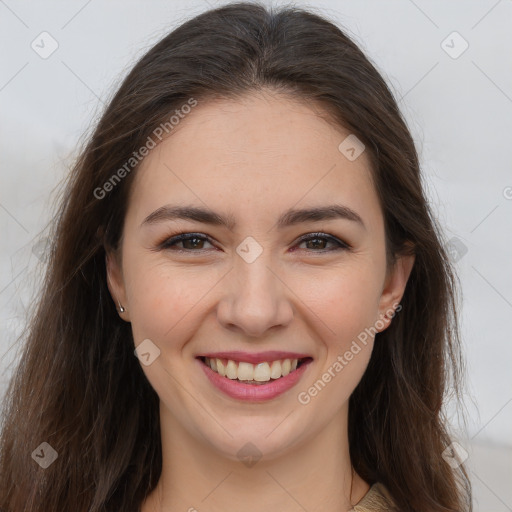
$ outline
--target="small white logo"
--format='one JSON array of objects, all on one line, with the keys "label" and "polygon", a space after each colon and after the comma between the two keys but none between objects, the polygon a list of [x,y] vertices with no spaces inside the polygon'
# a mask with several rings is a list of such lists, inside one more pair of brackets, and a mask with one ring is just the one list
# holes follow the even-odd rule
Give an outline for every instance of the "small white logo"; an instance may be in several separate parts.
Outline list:
[{"label": "small white logo", "polygon": [[469,454],[461,445],[456,442],[452,442],[443,452],[442,455],[443,459],[454,469],[458,467],[468,458]]},{"label": "small white logo", "polygon": [[468,247],[457,237],[452,237],[448,242],[447,246],[447,250],[450,257],[455,263],[462,259],[468,251]]},{"label": "small white logo", "polygon": [[350,134],[339,144],[338,148],[341,153],[350,161],[354,161],[363,153],[365,149],[365,145],[358,139],[356,135]]},{"label": "small white logo", "polygon": [[469,47],[469,43],[463,38],[461,34],[456,31],[452,31],[441,43],[441,47],[452,59],[456,59],[460,57],[467,49]]},{"label": "small white logo", "polygon": [[160,350],[157,345],[153,343],[150,339],[146,339],[138,345],[134,351],[135,354],[144,365],[148,366],[152,364],[156,358],[160,356]]},{"label": "small white logo", "polygon": [[44,469],[48,468],[57,458],[58,454],[47,442],[43,442],[33,451],[31,455],[34,460]]},{"label": "small white logo", "polygon": [[31,48],[43,59],[47,59],[58,49],[59,45],[57,41],[47,32],[43,31],[33,40],[31,44]]},{"label": "small white logo", "polygon": [[255,261],[259,257],[263,251],[262,247],[252,236],[248,236],[240,243],[236,250],[236,251],[247,263],[251,263]]}]

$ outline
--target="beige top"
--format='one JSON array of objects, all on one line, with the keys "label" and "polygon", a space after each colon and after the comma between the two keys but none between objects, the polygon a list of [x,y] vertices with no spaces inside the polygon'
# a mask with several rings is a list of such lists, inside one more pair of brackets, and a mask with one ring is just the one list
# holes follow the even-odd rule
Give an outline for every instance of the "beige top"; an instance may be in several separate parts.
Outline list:
[{"label": "beige top", "polygon": [[351,512],[386,512],[396,510],[393,500],[389,492],[383,484],[379,483],[374,483],[365,495],[351,510]]},{"label": "beige top", "polygon": [[[397,512],[392,499],[387,489],[380,483],[374,483],[363,497],[353,508],[350,512]],[[140,507],[138,512],[141,512]]]}]

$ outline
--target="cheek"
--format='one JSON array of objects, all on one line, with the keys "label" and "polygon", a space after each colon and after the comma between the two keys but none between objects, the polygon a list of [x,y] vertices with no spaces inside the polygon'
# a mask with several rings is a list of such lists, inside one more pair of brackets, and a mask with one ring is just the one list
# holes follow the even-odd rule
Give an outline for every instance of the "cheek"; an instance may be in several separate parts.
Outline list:
[{"label": "cheek", "polygon": [[308,410],[317,417],[318,422],[328,421],[347,401],[361,379],[367,367],[373,348],[373,327],[377,317],[379,292],[378,276],[369,269],[364,273],[360,273],[354,270],[330,274],[328,278],[314,279],[315,285],[310,287],[307,304],[315,314],[315,329],[320,335],[322,350],[319,354],[319,366],[310,379],[299,389],[298,402],[305,405],[311,403],[317,404],[313,408]]},{"label": "cheek", "polygon": [[128,297],[131,308],[130,319],[136,343],[146,338],[158,340],[162,343],[166,340],[187,338],[187,327],[191,324],[190,320],[194,317],[194,307],[198,305],[205,294],[209,289],[213,288],[218,278],[215,272],[205,273],[194,272],[189,268],[171,268],[167,262],[160,262],[156,264],[152,262],[134,259],[126,264],[126,276]]},{"label": "cheek", "polygon": [[363,329],[372,325],[377,319],[380,294],[380,277],[376,269],[370,265],[348,265],[344,268],[331,269],[327,272],[310,273],[306,279],[301,279],[300,284],[296,289],[297,294],[318,318],[326,325],[331,343],[342,344],[346,342],[349,337],[356,336]]},{"label": "cheek", "polygon": [[378,308],[380,293],[380,275],[375,266],[369,265],[351,266],[321,275],[316,275],[304,282],[301,295],[308,298],[305,302],[314,314],[316,331],[321,334],[322,351],[319,369],[313,377],[309,390],[303,390],[310,397],[322,395],[321,401],[342,404],[346,401],[362,377],[369,361],[373,346],[374,328],[378,315]]}]

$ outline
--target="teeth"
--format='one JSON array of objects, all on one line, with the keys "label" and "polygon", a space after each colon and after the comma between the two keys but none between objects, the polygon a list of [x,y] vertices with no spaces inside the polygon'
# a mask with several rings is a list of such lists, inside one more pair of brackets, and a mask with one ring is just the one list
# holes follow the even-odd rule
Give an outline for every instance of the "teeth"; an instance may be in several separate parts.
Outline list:
[{"label": "teeth", "polygon": [[[254,369],[253,365],[245,362],[239,362],[238,367],[237,373],[236,374],[238,379],[247,381],[250,380],[255,380],[254,377]],[[227,364],[231,363],[236,364],[232,361],[228,361],[230,362]]]},{"label": "teeth", "polygon": [[230,360],[228,360],[228,362],[226,366],[226,377],[227,377],[232,380],[237,379],[237,365],[234,361]]},{"label": "teeth", "polygon": [[231,360],[226,360],[205,358],[205,362],[211,369],[219,374],[232,380],[265,382],[285,376],[296,369],[298,365],[298,359],[291,359],[278,360],[270,362],[262,362],[255,365],[247,362],[238,362]]},{"label": "teeth", "polygon": [[[215,360],[207,358],[206,357],[207,364],[209,363],[212,370],[216,371],[218,373],[222,376],[226,376],[225,367],[224,363],[219,359],[215,359]],[[213,365],[212,361],[214,361]],[[213,367],[216,366],[216,368]]]},{"label": "teeth", "polygon": [[257,364],[254,368],[254,376],[253,380],[261,382],[268,381],[270,380],[271,376],[270,368],[269,363],[265,362]]},{"label": "teeth", "polygon": [[274,361],[273,363],[272,361],[271,372],[271,378],[276,379],[281,377],[281,365],[280,361]]}]

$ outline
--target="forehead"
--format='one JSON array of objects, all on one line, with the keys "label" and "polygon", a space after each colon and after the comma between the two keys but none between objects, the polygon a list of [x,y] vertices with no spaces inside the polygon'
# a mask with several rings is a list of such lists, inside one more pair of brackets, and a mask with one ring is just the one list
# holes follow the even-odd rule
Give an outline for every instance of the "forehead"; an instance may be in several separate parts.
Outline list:
[{"label": "forehead", "polygon": [[220,205],[228,203],[231,210],[236,210],[236,203],[241,205],[254,204],[262,211],[277,206],[284,208],[301,201],[301,206],[323,202],[344,202],[355,209],[368,208],[370,203],[377,203],[377,198],[372,184],[369,160],[364,152],[352,162],[338,148],[351,132],[328,121],[320,107],[287,96],[257,93],[236,100],[228,99],[200,102],[190,113],[183,117],[167,138],[149,153],[136,172],[131,198],[141,206],[141,215],[150,207],[156,207],[182,199],[185,203],[201,202],[215,210]]}]

